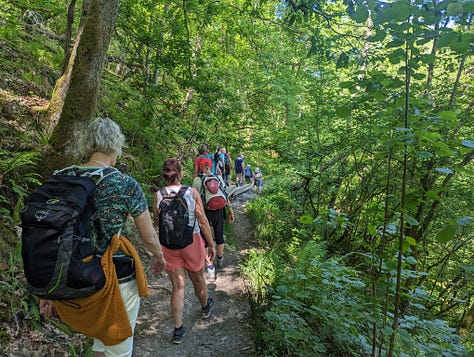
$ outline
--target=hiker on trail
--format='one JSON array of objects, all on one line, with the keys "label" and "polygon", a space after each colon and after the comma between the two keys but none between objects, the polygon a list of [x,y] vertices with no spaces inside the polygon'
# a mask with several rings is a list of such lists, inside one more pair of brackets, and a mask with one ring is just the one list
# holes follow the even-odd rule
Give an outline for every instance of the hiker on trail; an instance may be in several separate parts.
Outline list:
[{"label": "hiker on trail", "polygon": [[249,184],[249,183],[253,185],[254,181],[254,175],[250,164],[247,164],[244,169],[244,175],[246,183]]},{"label": "hiker on trail", "polygon": [[214,155],[214,160],[216,164],[216,169],[215,173],[219,175],[223,178],[224,178],[225,166],[225,156],[222,151],[222,148],[218,148],[217,147],[216,152]]},{"label": "hiker on trail", "polygon": [[202,158],[208,158],[211,160],[212,164],[211,172],[216,174],[216,164],[214,160],[214,155],[210,154],[209,152],[209,148],[207,144],[204,143],[199,146],[198,150],[198,154],[193,161],[194,167],[193,177],[196,177],[199,173],[203,173],[200,170],[200,166],[199,164]]},{"label": "hiker on trail", "polygon": [[256,188],[257,193],[259,193],[262,191],[263,185],[263,174],[259,167],[257,167],[256,166],[254,175],[255,181],[254,179],[254,184]]},{"label": "hiker on trail", "polygon": [[[133,348],[133,335],[140,304],[140,297],[148,294],[145,272],[133,267],[142,266],[140,261],[125,255],[119,250],[113,257],[118,281],[107,281],[105,286],[95,294],[89,297],[71,300],[68,305],[61,300],[52,301],[40,299],[40,313],[46,318],[53,316],[56,311],[65,323],[89,336],[95,337],[85,331],[92,328],[98,331],[100,338],[94,338],[92,350],[95,356],[131,356]],[[132,216],[140,237],[146,248],[152,255],[151,268],[155,274],[160,274],[166,265],[150,215],[145,195],[136,180],[114,169],[112,174],[105,176],[97,186],[95,194],[96,213],[102,234],[99,234],[91,219],[89,230],[95,249],[100,254],[108,254],[110,245],[117,239],[115,235],[123,229],[128,216]],[[103,167],[113,167],[122,152],[122,148],[125,139],[118,125],[108,118],[98,118],[89,124],[81,139],[80,151],[87,162],[79,166],[75,165],[68,168],[70,175],[80,175],[97,170]],[[104,289],[109,288],[112,283],[111,294],[102,299],[97,295],[103,294]],[[84,300],[90,301],[88,307],[95,303],[94,310],[87,309]],[[118,316],[119,305],[123,304],[122,315]],[[125,328],[129,331],[125,336],[121,333]],[[126,316],[122,321],[118,318]],[[133,254],[137,259],[139,254]],[[110,340],[118,342],[111,344]],[[115,317],[115,321],[109,321]]]},{"label": "hiker on trail", "polygon": [[241,153],[234,161],[235,164],[234,167],[236,175],[236,185],[241,187],[244,183],[244,166],[245,168],[244,159],[244,154]]},{"label": "hiker on trail", "polygon": [[224,167],[223,178],[226,184],[229,185],[230,185],[230,178],[232,167],[232,162],[229,152],[228,154],[226,148],[222,148],[222,153],[224,157]]},{"label": "hiker on trail", "polygon": [[[206,260],[207,266],[207,276],[210,281],[215,281],[215,267],[222,268],[224,263],[224,223],[226,216],[225,208],[228,207],[229,213],[229,223],[234,223],[234,214],[230,200],[223,193],[225,184],[220,176],[211,174],[210,168],[212,163],[206,157],[200,163],[203,174],[195,178],[193,182],[193,186],[201,195],[203,202],[206,216],[210,225],[213,229],[214,235],[214,239],[216,243],[216,260],[208,259]],[[210,178],[214,178],[218,180],[219,189],[219,193],[222,193],[221,197],[215,196],[218,198],[222,198],[222,203],[221,208],[215,209],[210,203],[206,203],[206,196],[213,196],[208,192],[204,192],[207,190],[206,183]]]},{"label": "hiker on trail", "polygon": [[[201,232],[203,233],[208,246],[208,259],[213,260],[215,256],[215,248],[210,226],[206,217],[200,195],[195,188],[181,185],[181,180],[183,176],[180,162],[175,158],[169,158],[164,161],[162,175],[167,184],[164,189],[168,195],[177,195],[183,188],[184,192],[183,198],[186,202],[190,222],[194,222],[192,230],[192,242],[182,249],[169,249],[162,245],[163,253],[167,263],[166,270],[172,284],[171,309],[174,325],[173,343],[180,344],[186,333],[186,329],[183,324],[183,319],[186,273],[187,273],[194,287],[194,292],[201,305],[201,316],[206,319],[210,317],[215,305],[213,299],[208,297],[206,284],[203,272],[203,265],[206,258],[206,252]],[[158,190],[154,196],[153,210],[156,218],[160,216],[160,203],[166,199],[162,194],[162,190]],[[162,238],[160,229],[160,242]]]}]

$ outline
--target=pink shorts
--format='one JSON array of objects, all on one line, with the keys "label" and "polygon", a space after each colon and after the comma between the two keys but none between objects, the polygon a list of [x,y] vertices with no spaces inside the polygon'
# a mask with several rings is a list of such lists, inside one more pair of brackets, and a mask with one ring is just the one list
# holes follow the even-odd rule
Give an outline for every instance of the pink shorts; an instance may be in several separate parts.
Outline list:
[{"label": "pink shorts", "polygon": [[166,261],[166,271],[172,271],[182,267],[190,271],[196,272],[202,269],[205,260],[206,254],[202,238],[200,233],[193,233],[193,243],[182,249],[175,250],[166,248],[167,247],[161,246],[164,257]]}]

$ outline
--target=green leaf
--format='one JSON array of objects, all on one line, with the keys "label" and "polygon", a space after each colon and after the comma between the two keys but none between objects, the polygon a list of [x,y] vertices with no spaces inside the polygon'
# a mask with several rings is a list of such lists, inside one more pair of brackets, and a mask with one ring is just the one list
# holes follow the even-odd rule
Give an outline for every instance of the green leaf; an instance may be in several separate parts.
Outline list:
[{"label": "green leaf", "polygon": [[437,43],[438,47],[446,47],[450,45],[451,43],[456,42],[458,38],[458,34],[455,32],[451,30],[448,31],[444,32],[443,32],[439,38]]},{"label": "green leaf", "polygon": [[427,198],[430,198],[436,201],[442,200],[441,199],[441,197],[436,192],[432,190],[428,190],[425,194]]},{"label": "green leaf", "polygon": [[386,36],[386,33],[383,31],[377,31],[375,35],[371,36],[370,35],[367,39],[368,42],[380,42],[384,40]]},{"label": "green leaf", "polygon": [[419,138],[425,140],[429,142],[434,142],[442,137],[441,136],[439,133],[430,132],[418,131],[417,130],[416,134]]},{"label": "green leaf", "polygon": [[419,222],[413,217],[407,214],[403,214],[404,221],[412,226],[416,226],[419,225]]},{"label": "green leaf", "polygon": [[425,55],[420,55],[419,58],[420,61],[426,64],[431,64],[435,62],[436,56],[433,54],[423,54]]},{"label": "green leaf", "polygon": [[405,239],[409,245],[414,246],[417,244],[416,240],[412,237],[406,236]]},{"label": "green leaf", "polygon": [[392,9],[393,9],[393,16],[394,20],[399,21],[405,21],[410,16],[411,12],[410,2],[406,0],[400,0],[396,2],[395,3],[395,4]]},{"label": "green leaf", "polygon": [[447,15],[450,16],[457,16],[462,14],[463,12],[463,5],[460,3],[449,3],[447,7]]},{"label": "green leaf", "polygon": [[375,235],[376,233],[376,229],[374,225],[370,224],[368,224],[368,228],[367,226],[369,232],[371,235]]},{"label": "green leaf", "polygon": [[405,56],[405,52],[403,49],[399,48],[400,49],[397,49],[388,54],[388,57],[391,63],[393,64],[397,64],[404,60]]},{"label": "green leaf", "polygon": [[418,80],[422,80],[426,78],[426,75],[422,73],[415,73],[411,76],[415,79]]},{"label": "green leaf", "polygon": [[463,263],[460,264],[463,269],[468,273],[473,273],[474,271],[474,265]]},{"label": "green leaf", "polygon": [[443,244],[444,244],[452,240],[455,234],[455,226],[454,226],[451,225],[444,228],[440,231],[437,234],[435,238],[437,241]]},{"label": "green leaf", "polygon": [[416,153],[419,158],[426,159],[431,158],[435,155],[433,153],[426,151],[417,151],[417,153]]},{"label": "green leaf", "polygon": [[363,23],[367,21],[369,14],[367,7],[362,5],[363,6],[358,6],[357,10],[351,15],[351,18],[357,22],[358,23]]},{"label": "green leaf", "polygon": [[379,101],[383,100],[387,97],[386,96],[384,92],[380,90],[376,90],[373,94],[374,99],[378,100]]},{"label": "green leaf", "polygon": [[337,108],[336,109],[336,115],[342,118],[345,118],[350,116],[351,114],[351,108],[346,106],[342,106]]},{"label": "green leaf", "polygon": [[[395,48],[403,46],[405,43],[405,41],[401,39],[394,39],[386,45],[386,48]],[[400,50],[404,51],[403,49]]]},{"label": "green leaf", "polygon": [[456,113],[453,111],[442,111],[438,113],[438,117],[439,115],[442,119],[451,120],[455,120],[457,117]]},{"label": "green leaf", "polygon": [[342,88],[350,88],[354,86],[354,82],[352,81],[346,81],[342,82],[338,85]]},{"label": "green leaf", "polygon": [[405,239],[402,244],[402,252],[404,253],[408,252],[408,251],[410,247],[410,245]]},{"label": "green leaf", "polygon": [[313,223],[313,218],[311,216],[307,215],[304,215],[299,218],[299,222],[302,224],[308,225]]}]

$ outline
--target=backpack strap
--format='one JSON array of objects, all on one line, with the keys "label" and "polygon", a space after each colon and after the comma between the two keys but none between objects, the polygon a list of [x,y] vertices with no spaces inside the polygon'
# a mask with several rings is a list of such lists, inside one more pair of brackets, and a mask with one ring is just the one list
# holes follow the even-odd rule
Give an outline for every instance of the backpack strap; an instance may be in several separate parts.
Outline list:
[{"label": "backpack strap", "polygon": [[177,194],[177,196],[183,198],[185,194],[189,187],[190,186],[182,185],[179,190]]},{"label": "backpack strap", "polygon": [[89,171],[85,172],[82,176],[91,177],[96,183],[98,186],[100,182],[107,177],[115,173],[119,172],[116,168],[108,166],[106,166],[98,169],[94,171]]},{"label": "backpack strap", "polygon": [[[178,192],[174,194],[178,197],[183,198],[183,197],[189,187],[190,186],[182,185],[178,191]],[[163,198],[173,196],[173,193],[175,192],[170,193],[169,194],[165,187],[161,187],[159,191],[161,195]]]},{"label": "backpack strap", "polygon": [[204,196],[205,190],[204,184],[205,185],[204,181],[205,179],[208,175],[201,174],[199,175],[201,178],[201,185],[200,194]]},{"label": "backpack strap", "polygon": [[169,195],[165,187],[161,187],[159,191],[163,199],[164,198],[169,196]]},{"label": "backpack strap", "polygon": [[[87,177],[91,179],[95,182],[96,188],[102,180],[111,175],[115,173],[119,172],[116,168],[108,166],[102,167],[92,171],[85,171],[79,175],[77,169],[77,165],[73,165],[59,170],[54,171],[53,175],[62,175],[69,170],[74,173],[76,177]],[[101,226],[100,221],[97,217],[93,222],[94,227],[101,241],[104,241],[106,238],[102,230]],[[91,208],[91,216],[96,212],[96,206],[93,198],[89,201]]]}]

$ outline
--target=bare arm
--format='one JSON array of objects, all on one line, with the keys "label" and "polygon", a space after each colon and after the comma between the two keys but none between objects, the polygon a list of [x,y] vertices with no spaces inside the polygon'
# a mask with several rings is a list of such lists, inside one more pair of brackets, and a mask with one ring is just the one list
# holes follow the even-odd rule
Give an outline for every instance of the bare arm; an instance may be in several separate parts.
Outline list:
[{"label": "bare arm", "polygon": [[227,199],[227,201],[226,205],[228,209],[229,213],[229,220],[228,218],[229,223],[233,223],[235,219],[234,217],[234,213],[233,210],[232,205],[229,199]]},{"label": "bare arm", "polygon": [[208,248],[209,255],[209,259],[212,261],[214,258],[216,253],[211,229],[208,220],[206,216],[201,198],[196,188],[192,187],[193,196],[194,200],[195,198],[196,204],[196,217],[199,223],[202,232],[206,241],[207,241],[209,249]]},{"label": "bare arm", "polygon": [[147,251],[152,254],[152,261],[151,263],[152,269],[155,274],[159,274],[165,270],[166,263],[162,254],[158,236],[153,226],[150,214],[148,210],[147,210],[140,215],[134,218],[135,223],[137,227],[140,237]]}]

